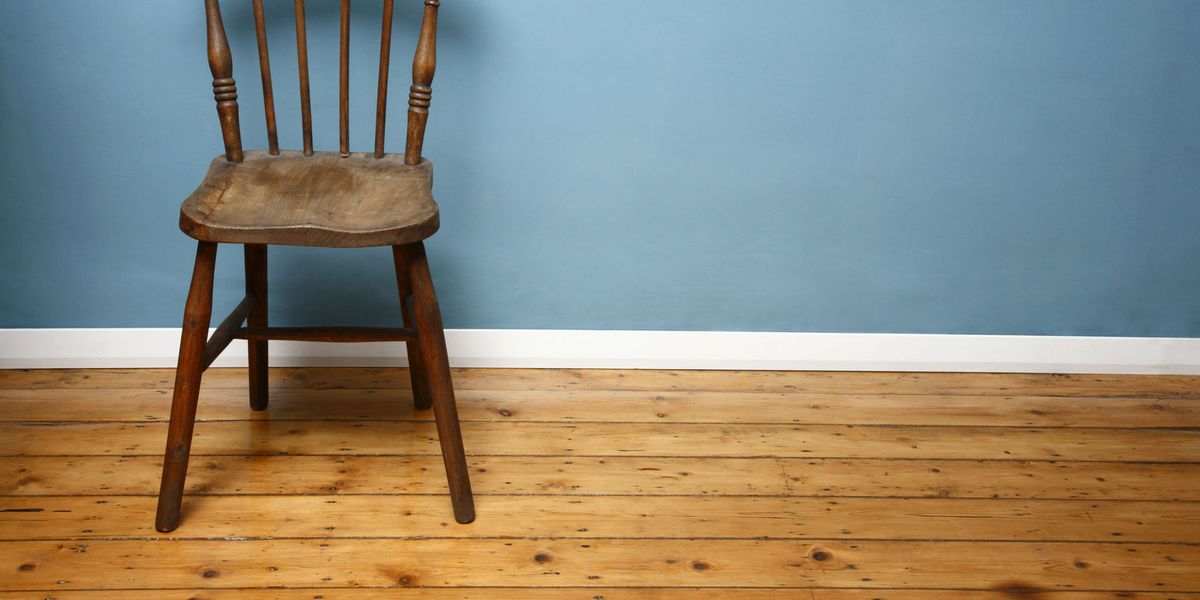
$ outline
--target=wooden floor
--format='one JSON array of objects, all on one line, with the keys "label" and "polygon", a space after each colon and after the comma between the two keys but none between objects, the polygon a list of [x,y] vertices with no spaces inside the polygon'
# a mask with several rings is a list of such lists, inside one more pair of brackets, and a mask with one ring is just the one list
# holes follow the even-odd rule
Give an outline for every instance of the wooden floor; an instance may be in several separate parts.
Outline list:
[{"label": "wooden floor", "polygon": [[1200,599],[1200,378],[958,374],[461,370],[454,372],[479,516],[471,526],[454,524],[430,413],[413,411],[406,372],[398,369],[273,369],[270,414],[249,412],[244,370],[215,369],[204,380],[182,524],[174,534],[157,534],[152,527],[173,375],[170,370],[0,371],[0,598],[318,598],[623,599],[981,600]]}]

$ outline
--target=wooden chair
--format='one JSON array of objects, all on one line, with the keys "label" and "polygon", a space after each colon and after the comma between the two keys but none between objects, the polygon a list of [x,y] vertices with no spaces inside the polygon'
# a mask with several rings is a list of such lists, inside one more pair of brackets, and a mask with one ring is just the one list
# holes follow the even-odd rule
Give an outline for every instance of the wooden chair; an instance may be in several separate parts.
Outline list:
[{"label": "wooden chair", "polygon": [[[180,229],[199,241],[185,312],[156,520],[157,531],[168,532],[177,528],[202,374],[234,338],[249,341],[249,403],[253,411],[268,408],[268,339],[335,342],[406,341],[416,408],[433,408],[456,521],[469,524],[475,516],[446,350],[443,327],[422,241],[438,230],[440,213],[431,193],[431,164],[421,156],[435,66],[437,16],[440,0],[426,0],[414,63],[408,113],[407,140],[404,156],[384,152],[388,70],[394,0],[384,0],[374,147],[374,153],[350,153],[348,126],[350,0],[340,0],[340,152],[314,152],[303,0],[294,0],[304,149],[300,152],[279,150],[262,0],[252,0],[258,46],[268,138],[268,150],[243,152],[231,55],[224,28],[219,0],[204,0],[213,87],[226,153],[214,160],[202,184],[181,206]],[[326,327],[268,327],[267,248],[269,244],[330,247],[392,246],[404,328]],[[244,244],[246,296],[208,339],[216,249],[219,243]]]}]

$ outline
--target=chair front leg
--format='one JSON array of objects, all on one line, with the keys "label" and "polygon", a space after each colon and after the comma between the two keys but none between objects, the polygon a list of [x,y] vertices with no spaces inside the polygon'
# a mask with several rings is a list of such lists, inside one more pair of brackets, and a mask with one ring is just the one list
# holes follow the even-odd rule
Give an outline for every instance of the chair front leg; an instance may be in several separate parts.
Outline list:
[{"label": "chair front leg", "polygon": [[412,289],[413,304],[412,311],[417,330],[417,345],[423,364],[434,413],[456,521],[463,524],[473,522],[475,512],[449,366],[440,311],[429,271],[423,242],[396,247],[398,257],[402,256],[406,265]]},{"label": "chair front leg", "polygon": [[182,496],[189,457],[211,314],[213,281],[217,244],[209,242],[199,242],[190,288],[185,309],[173,397],[156,518],[156,529],[161,532],[172,532],[179,524]]},{"label": "chair front leg", "polygon": [[[246,244],[244,250],[245,265],[246,293],[255,295],[254,305],[247,317],[247,327],[268,327],[267,245]],[[268,340],[248,340],[249,403],[252,410],[259,411],[266,410],[269,402],[268,369]]]},{"label": "chair front leg", "polygon": [[[416,340],[408,340],[406,344],[412,392],[415,410],[428,410],[432,404],[423,357]],[[399,246],[393,246],[393,256],[404,326],[410,328],[416,328],[412,306],[412,289],[406,256],[406,252]]]}]

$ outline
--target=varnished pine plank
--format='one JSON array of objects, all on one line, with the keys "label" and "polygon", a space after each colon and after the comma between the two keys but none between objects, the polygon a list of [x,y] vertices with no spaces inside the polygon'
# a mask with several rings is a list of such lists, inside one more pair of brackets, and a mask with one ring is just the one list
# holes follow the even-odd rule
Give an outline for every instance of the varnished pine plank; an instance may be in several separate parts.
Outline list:
[{"label": "varnished pine plank", "polygon": [[914,498],[714,497],[606,497],[482,496],[476,504],[480,519],[465,527],[450,526],[442,496],[215,496],[193,501],[186,528],[167,535],[155,531],[144,517],[154,510],[154,498],[139,496],[110,496],[102,504],[92,497],[0,497],[0,540],[158,538],[217,539],[240,538],[411,538],[434,537],[471,538],[629,538],[818,539],[893,540],[943,538],[984,541],[1097,541],[1193,543],[1200,528],[1200,503]]},{"label": "varnished pine plank", "polygon": [[[486,421],[756,423],[956,425],[1064,427],[1200,427],[1200,400],[1084,397],[1026,397],[703,392],[461,390],[457,395],[461,419]],[[409,390],[272,389],[269,414],[246,410],[245,389],[204,387],[201,392],[198,420],[433,420],[430,411],[414,411]],[[93,402],[96,391],[83,389],[0,390],[0,421],[159,421],[169,417],[169,391],[160,389],[124,389],[105,392],[104,402]]]},{"label": "varnished pine plank", "polygon": [[[1057,499],[1200,501],[1200,464],[1146,464],[1022,461],[891,460],[660,458],[609,457],[601,458],[473,457],[471,474],[478,494],[613,495],[757,495]],[[213,494],[446,494],[439,457],[256,456],[252,457],[208,457],[194,461],[187,480],[186,495]],[[150,495],[157,492],[161,457],[0,457],[0,495],[27,496],[60,495]]]},{"label": "varnished pine plank", "polygon": [[[1016,587],[1011,584],[1001,584],[997,589],[981,590],[951,589],[826,589],[804,588],[777,589],[699,588],[400,588],[242,589],[128,590],[117,592],[54,592],[54,600],[159,600],[176,597],[197,600],[253,599],[260,600],[312,600],[316,595],[325,600],[349,600],[386,598],[397,600],[558,600],[562,599],[605,600],[829,600],[1089,600],[1200,600],[1200,593],[1116,592],[1054,592]],[[19,598],[24,593],[0,592],[0,598]]]},{"label": "varnished pine plank", "polygon": [[[515,390],[731,391],[736,392],[804,392],[813,393],[1038,396],[1104,396],[1154,398],[1200,398],[1200,376],[1076,375],[959,373],[819,372],[747,371],[694,371],[531,369],[453,369],[456,389]],[[14,389],[47,388],[120,389],[127,388],[170,388],[174,376],[171,369],[68,369],[60,370],[0,370],[0,388]],[[406,389],[411,386],[405,368],[279,368],[271,370],[273,388],[339,389]],[[205,376],[206,387],[245,388],[245,369],[211,369]]]},{"label": "varnished pine plank", "polygon": [[[723,459],[628,459],[510,458],[474,457],[471,470],[477,493],[558,494],[736,494],[775,495],[787,493],[788,487],[780,462],[774,459],[751,460]],[[206,457],[195,462],[187,480],[186,494],[446,494],[446,489],[440,457],[261,456],[257,457]],[[0,458],[0,495],[119,494],[156,494],[161,458],[148,457]],[[830,476],[842,475],[841,469],[829,468]]]},{"label": "varnished pine plank", "polygon": [[[1077,429],[807,425],[661,424],[592,423],[580,424],[469,422],[462,424],[468,452],[475,455],[548,456],[657,456],[802,457],[1077,460],[1082,461],[1196,461],[1200,456],[1200,430]],[[362,454],[439,455],[437,432],[430,422],[329,422],[260,420],[244,422],[208,421],[195,424],[192,455],[293,454]],[[165,423],[36,423],[0,422],[0,455],[130,455],[157,454],[166,430]]]},{"label": "varnished pine plank", "polygon": [[[1196,600],[1200,593],[1104,591],[1055,591],[1025,588],[1012,584],[1002,584],[991,590],[823,589],[805,588],[771,589],[706,588],[447,588],[388,588],[252,589],[204,589],[53,592],[54,600],[159,600],[176,596],[193,600],[219,600],[252,598],[258,600],[311,600],[318,596],[323,600],[351,600],[384,598],[398,600],[420,599],[471,600],[659,600],[833,600],[1072,600]],[[31,597],[26,593],[0,591],[0,598]]]},{"label": "varnished pine plank", "polygon": [[6,542],[0,555],[0,589],[103,589],[108,588],[290,586],[494,586],[517,585],[568,586],[634,586],[652,582],[659,586],[786,586],[983,589],[1007,585],[1028,587],[1165,591],[1192,591],[1200,586],[1200,545],[999,542],[638,540],[472,540],[468,545],[456,540],[332,540],[170,541]]}]

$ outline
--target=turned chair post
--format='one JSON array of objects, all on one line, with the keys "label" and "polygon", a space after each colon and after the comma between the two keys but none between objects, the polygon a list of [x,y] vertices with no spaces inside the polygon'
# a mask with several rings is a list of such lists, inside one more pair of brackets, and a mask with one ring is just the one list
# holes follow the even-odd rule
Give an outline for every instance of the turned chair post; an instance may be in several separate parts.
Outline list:
[{"label": "turned chair post", "polygon": [[425,5],[421,28],[413,63],[413,81],[410,92],[405,158],[406,164],[415,165],[421,161],[423,143],[432,97],[432,84],[436,68],[436,43],[438,10],[441,0],[423,0]]},{"label": "turned chair post", "polygon": [[223,24],[219,0],[205,0],[207,31],[208,58],[213,79],[213,91],[225,146],[227,160],[240,163],[243,159],[237,98],[237,89],[233,74],[232,56]]}]

